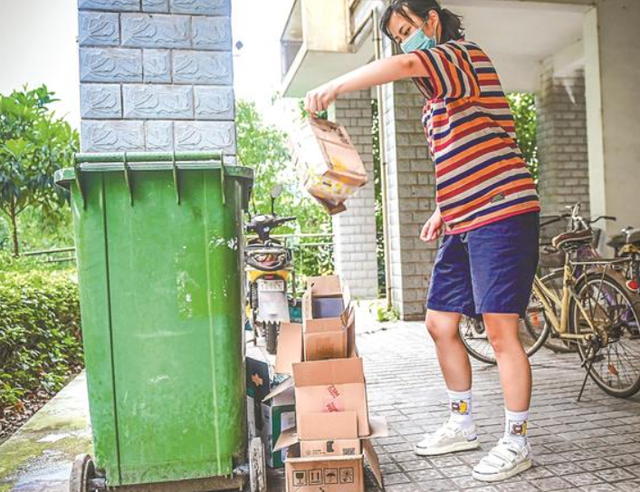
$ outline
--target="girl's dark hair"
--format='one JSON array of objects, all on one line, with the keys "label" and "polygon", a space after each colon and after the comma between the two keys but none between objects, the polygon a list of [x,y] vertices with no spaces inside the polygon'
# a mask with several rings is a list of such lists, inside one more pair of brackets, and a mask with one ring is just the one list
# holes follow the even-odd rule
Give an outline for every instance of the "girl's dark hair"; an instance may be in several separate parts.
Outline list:
[{"label": "girl's dark hair", "polygon": [[422,19],[427,19],[431,10],[435,10],[439,15],[441,26],[441,32],[440,43],[444,43],[453,40],[459,40],[464,38],[464,28],[462,24],[462,17],[453,13],[450,10],[441,8],[437,0],[393,0],[382,15],[380,22],[380,29],[386,36],[393,40],[393,36],[389,29],[389,24],[392,14],[396,13],[403,17],[413,24],[414,24],[407,11],[408,10],[415,14]]}]

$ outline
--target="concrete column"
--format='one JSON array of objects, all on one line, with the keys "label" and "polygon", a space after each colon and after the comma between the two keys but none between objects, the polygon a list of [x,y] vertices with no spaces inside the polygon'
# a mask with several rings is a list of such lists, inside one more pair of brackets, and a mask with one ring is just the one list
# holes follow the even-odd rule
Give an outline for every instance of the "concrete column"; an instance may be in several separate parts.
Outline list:
[{"label": "concrete column", "polygon": [[236,149],[232,59],[231,4],[230,0],[79,0],[79,30],[81,101],[81,142],[83,151],[103,152],[110,151],[145,151],[221,150],[234,155]]},{"label": "concrete column", "polygon": [[[382,154],[387,163],[390,257],[386,260],[391,262],[391,294],[393,305],[398,309],[402,320],[424,320],[426,294],[437,245],[427,245],[418,238],[424,223],[435,209],[435,170],[428,153],[428,147],[421,120],[424,99],[412,81],[401,81],[384,86],[385,147]],[[390,43],[385,40],[387,51]]]},{"label": "concrete column", "polygon": [[375,200],[373,160],[372,113],[372,97],[370,91],[361,91],[338,99],[335,104],[335,120],[344,125],[361,156],[369,178],[368,184],[359,190],[346,204],[347,210],[333,217],[334,245],[334,259],[336,271],[349,285],[353,296],[362,299],[376,299],[378,294],[378,282],[376,242]]},{"label": "concrete column", "polygon": [[584,26],[586,95],[587,101],[591,210],[593,215],[605,214],[618,216],[618,223],[607,223],[607,232],[611,234],[628,225],[640,226],[640,180],[638,172],[638,159],[640,155],[640,119],[638,115],[638,89],[640,85],[640,68],[637,62],[637,27],[640,22],[640,3],[636,0],[598,0],[595,8],[586,13]]},{"label": "concrete column", "polygon": [[[553,63],[546,63],[541,78],[541,90],[536,99],[537,114],[538,155],[540,164],[539,183],[538,187],[541,201],[543,215],[562,213],[567,205],[572,205],[579,201],[583,203],[583,214],[589,216],[589,170],[587,148],[586,104],[584,82],[584,72],[581,68],[568,75],[554,76]],[[548,239],[565,228],[566,222],[543,229],[544,237]]]}]

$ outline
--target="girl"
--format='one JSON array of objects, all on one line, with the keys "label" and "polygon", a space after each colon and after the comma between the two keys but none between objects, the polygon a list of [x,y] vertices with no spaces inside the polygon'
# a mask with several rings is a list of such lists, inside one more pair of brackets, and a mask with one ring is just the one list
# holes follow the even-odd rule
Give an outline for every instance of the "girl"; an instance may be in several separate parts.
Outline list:
[{"label": "girl", "polygon": [[531,372],[529,362],[518,338],[518,322],[528,303],[538,259],[538,215],[540,208],[533,180],[526,167],[517,144],[513,117],[492,62],[479,46],[465,39],[460,17],[441,7],[436,0],[394,0],[381,18],[380,30],[399,45],[404,54],[373,62],[336,79],[308,93],[304,104],[311,114],[326,109],[339,95],[411,77],[426,99],[422,121],[435,165],[436,183],[436,209],[424,225],[420,237],[425,242],[435,241],[445,230],[433,268],[426,303],[426,326],[435,343],[437,355],[450,398],[450,416],[445,425],[414,446],[418,455],[437,455],[480,447],[472,412],[470,361],[457,331],[461,314],[482,318],[497,358],[505,405],[505,433],[494,448],[474,467],[473,478],[483,481],[496,481],[506,479],[531,467],[531,449],[527,439],[527,427],[531,390]]}]

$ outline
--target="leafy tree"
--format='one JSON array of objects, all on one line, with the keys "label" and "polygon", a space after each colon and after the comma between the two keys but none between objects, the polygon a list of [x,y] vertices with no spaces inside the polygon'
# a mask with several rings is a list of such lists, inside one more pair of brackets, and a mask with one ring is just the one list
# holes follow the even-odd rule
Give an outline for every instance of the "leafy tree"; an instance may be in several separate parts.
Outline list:
[{"label": "leafy tree", "polygon": [[54,185],[53,177],[55,170],[71,165],[73,153],[78,147],[78,134],[66,122],[55,117],[49,106],[54,101],[53,94],[44,85],[34,90],[30,90],[26,87],[21,91],[14,91],[9,96],[0,95],[0,209],[7,218],[10,231],[13,255],[19,255],[20,245],[18,226],[18,216],[27,209],[37,212],[45,223],[53,224],[64,221],[66,216],[61,206],[66,198],[66,192]]},{"label": "leafy tree", "polygon": [[382,174],[381,152],[379,138],[379,127],[380,123],[378,103],[377,99],[372,99],[372,132],[374,171],[375,218],[376,222],[376,243],[377,263],[378,295],[384,297],[386,294],[386,279],[385,262],[384,239],[383,209],[382,196]]},{"label": "leafy tree", "polygon": [[[277,184],[283,184],[283,194],[276,200],[275,211],[280,216],[296,216],[298,220],[284,224],[274,233],[279,234],[330,234],[332,230],[332,221],[323,208],[312,199],[300,185],[299,176],[290,152],[286,134],[275,127],[264,123],[254,103],[240,100],[237,104],[237,113],[236,122],[238,147],[237,152],[240,164],[254,169],[254,185],[250,207],[251,215],[270,213],[271,200],[270,193],[273,186]],[[333,262],[331,240],[326,247],[314,245],[320,242],[315,238],[306,238],[290,244],[294,249],[296,256],[296,270],[299,275],[319,275],[333,272]],[[301,243],[314,243],[313,247],[303,248]]]},{"label": "leafy tree", "polygon": [[533,94],[525,93],[512,93],[507,96],[514,116],[518,143],[524,158],[537,183],[539,166],[537,148],[537,127],[535,98]]}]

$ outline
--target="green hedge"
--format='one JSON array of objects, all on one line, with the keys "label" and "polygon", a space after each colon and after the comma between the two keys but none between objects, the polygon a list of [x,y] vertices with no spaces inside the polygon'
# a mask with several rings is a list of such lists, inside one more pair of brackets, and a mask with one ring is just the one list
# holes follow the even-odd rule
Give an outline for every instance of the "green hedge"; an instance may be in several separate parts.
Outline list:
[{"label": "green hedge", "polygon": [[0,255],[0,415],[4,408],[18,404],[24,399],[37,392],[55,393],[63,386],[69,375],[79,370],[82,365],[82,352],[78,290],[74,270],[57,271],[37,266],[32,262],[12,261]]}]

